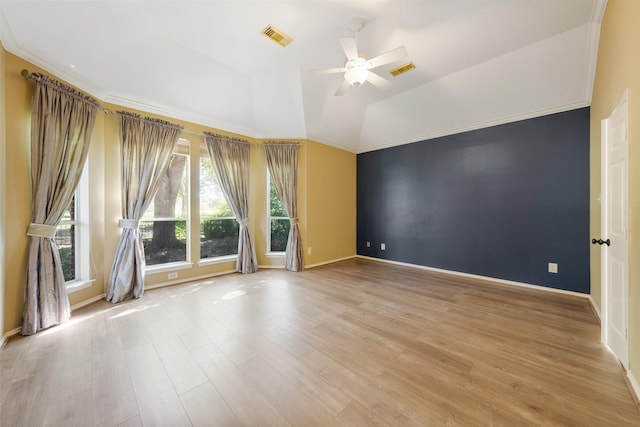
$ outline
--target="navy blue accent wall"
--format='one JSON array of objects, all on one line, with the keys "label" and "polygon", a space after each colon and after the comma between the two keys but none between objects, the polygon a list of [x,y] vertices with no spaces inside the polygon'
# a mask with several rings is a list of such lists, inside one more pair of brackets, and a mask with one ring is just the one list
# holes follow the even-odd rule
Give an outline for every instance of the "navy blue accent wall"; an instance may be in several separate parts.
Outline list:
[{"label": "navy blue accent wall", "polygon": [[[362,255],[585,293],[589,293],[589,107],[357,155],[357,253]],[[558,263],[558,274],[548,273],[548,262]],[[380,244],[386,244],[386,250],[381,251]]]}]

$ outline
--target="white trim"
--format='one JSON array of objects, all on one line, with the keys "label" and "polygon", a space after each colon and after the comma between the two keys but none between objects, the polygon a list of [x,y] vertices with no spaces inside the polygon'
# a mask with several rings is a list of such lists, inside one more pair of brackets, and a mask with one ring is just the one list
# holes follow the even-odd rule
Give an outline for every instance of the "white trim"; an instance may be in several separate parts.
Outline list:
[{"label": "white trim", "polygon": [[[600,230],[601,236],[607,236],[609,232],[609,216],[608,207],[609,203],[608,180],[608,162],[610,142],[609,125],[612,117],[623,105],[625,114],[626,140],[625,166],[626,172],[625,183],[626,211],[626,222],[625,227],[628,235],[630,225],[629,220],[629,164],[630,148],[629,127],[629,89],[625,88],[618,102],[608,117],[600,121],[601,125],[601,186],[600,205],[601,213]],[[600,245],[601,278],[601,308],[602,312],[601,323],[601,342],[609,348],[627,372],[629,368],[630,356],[630,343],[627,335],[624,342],[625,348],[621,353],[626,353],[626,360],[621,360],[619,355],[610,347],[609,330],[610,315],[609,310],[609,265],[608,261],[609,251],[608,246]],[[630,287],[629,276],[629,259],[628,248],[629,240],[627,236],[627,247],[625,271],[626,305],[623,315],[626,330],[628,335],[629,321],[629,291]]]},{"label": "white trim", "polygon": [[464,126],[444,130],[426,134],[420,134],[379,144],[367,146],[359,146],[356,153],[359,154],[412,143],[425,141],[433,139],[486,128],[507,124],[525,120],[538,118],[554,114],[573,110],[590,106],[590,101],[586,100],[580,100],[575,102],[549,108],[531,111],[526,113],[504,116],[496,119]]},{"label": "white trim", "polygon": [[193,263],[187,262],[181,261],[183,262],[179,262],[160,264],[148,267],[146,267],[145,272],[145,277],[150,274],[154,274],[174,271],[175,270],[180,270],[189,269],[193,267]]},{"label": "white trim", "polygon": [[586,51],[587,63],[585,69],[585,89],[584,87],[585,98],[590,104],[592,100],[598,54],[601,25],[605,12],[607,4],[607,0],[596,0],[593,4],[589,27],[587,42],[585,47]]},{"label": "white trim", "polygon": [[[149,286],[145,286],[145,290],[150,290],[173,285],[194,281],[202,280],[213,277],[234,273],[237,271],[235,270],[224,271],[216,273],[172,281]],[[106,294],[103,293],[71,306],[71,312],[94,303],[105,298]],[[21,326],[4,334],[0,339],[0,349],[5,345],[8,339],[12,336],[19,334],[21,330]]]},{"label": "white trim", "polygon": [[202,280],[218,276],[235,273],[238,272],[234,269],[232,270],[226,270],[221,272],[213,273],[205,275],[198,276],[179,279],[147,286],[144,287],[144,290],[151,290],[164,287],[196,281]]},{"label": "white trim", "polygon": [[67,294],[70,294],[78,291],[92,286],[93,282],[95,282],[95,278],[90,280],[76,280],[68,282],[65,283],[65,287]]},{"label": "white trim", "polygon": [[[76,310],[91,304],[105,298],[105,293],[98,295],[89,299],[76,304],[70,307],[72,312]],[[0,339],[0,349],[3,348],[9,338],[20,333],[22,326],[21,326],[9,331],[3,335]],[[58,325],[54,325],[54,327]]]},{"label": "white trim", "polygon": [[16,328],[5,333],[0,340],[0,350],[5,345],[9,338],[20,333],[21,329],[21,326]]},{"label": "white trim", "polygon": [[261,269],[283,269],[285,268],[284,265],[259,265],[258,268]]},{"label": "white trim", "polygon": [[102,94],[101,98],[104,102],[121,106],[133,108],[145,112],[158,114],[163,116],[185,121],[215,129],[217,129],[250,137],[251,138],[256,138],[256,131],[245,126],[219,120],[213,120],[209,117],[174,109],[174,108],[156,104],[152,104],[142,101],[138,101],[116,95]]},{"label": "white trim", "polygon": [[640,386],[636,379],[631,371],[627,371],[626,374],[630,388],[630,392],[634,401],[636,405],[640,405]]},{"label": "white trim", "polygon": [[304,269],[310,269],[321,266],[335,263],[347,260],[352,259],[357,257],[357,255],[353,255],[345,257],[317,263],[308,265],[305,265]]},{"label": "white trim", "polygon": [[528,288],[533,289],[574,296],[586,299],[588,299],[590,295],[582,293],[560,289],[553,288],[542,285],[532,284],[478,275],[454,271],[419,265],[383,259],[358,255],[356,256],[358,258],[387,263],[420,269],[475,279],[493,282],[503,284]]},{"label": "white trim", "polygon": [[599,324],[601,325],[601,315],[600,311],[594,302],[590,294],[588,297],[592,309],[597,318]]},{"label": "white trim", "polygon": [[286,252],[284,251],[280,252],[268,252],[264,255],[267,257],[270,258],[285,258],[286,256]]},{"label": "white trim", "polygon": [[105,298],[107,294],[103,293],[101,294],[93,297],[78,303],[70,307],[72,312],[76,310],[86,306],[94,303]]},{"label": "white trim", "polygon": [[221,256],[217,257],[205,258],[200,259],[197,263],[198,266],[203,266],[219,264],[227,262],[233,262],[237,261],[238,255],[234,254],[232,255]]},{"label": "white trim", "polygon": [[[327,140],[317,135],[307,134],[306,139],[310,141],[325,145],[345,151],[353,153],[357,153],[357,147],[354,147],[344,144]],[[280,137],[276,139],[281,139]]]}]

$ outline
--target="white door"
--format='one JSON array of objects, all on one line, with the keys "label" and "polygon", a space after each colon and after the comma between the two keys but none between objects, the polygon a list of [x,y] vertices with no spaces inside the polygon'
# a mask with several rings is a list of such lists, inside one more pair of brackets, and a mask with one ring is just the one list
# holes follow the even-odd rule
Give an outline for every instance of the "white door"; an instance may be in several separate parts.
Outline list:
[{"label": "white door", "polygon": [[624,368],[628,369],[628,339],[627,335],[628,313],[628,167],[628,97],[626,91],[610,117],[602,121],[602,204],[601,208],[602,218],[602,239],[605,243],[601,244],[602,268],[602,308],[603,312],[602,339],[618,357]]}]

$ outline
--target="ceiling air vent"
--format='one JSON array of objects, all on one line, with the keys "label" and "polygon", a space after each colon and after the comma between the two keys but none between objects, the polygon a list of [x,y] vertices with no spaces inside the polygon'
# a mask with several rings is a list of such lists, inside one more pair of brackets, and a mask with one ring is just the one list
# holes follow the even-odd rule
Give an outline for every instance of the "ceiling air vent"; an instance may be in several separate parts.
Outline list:
[{"label": "ceiling air vent", "polygon": [[412,70],[416,68],[412,61],[408,63],[392,69],[388,72],[393,76],[396,77],[402,74]]},{"label": "ceiling air vent", "polygon": [[264,35],[277,43],[282,46],[286,46],[294,40],[280,30],[269,24],[262,32]]}]

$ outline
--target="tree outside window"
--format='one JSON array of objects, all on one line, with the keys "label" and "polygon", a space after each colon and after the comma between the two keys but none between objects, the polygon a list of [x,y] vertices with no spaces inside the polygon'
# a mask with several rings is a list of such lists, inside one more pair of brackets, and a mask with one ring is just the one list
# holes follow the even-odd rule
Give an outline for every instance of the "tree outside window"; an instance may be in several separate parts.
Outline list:
[{"label": "tree outside window", "polygon": [[60,222],[56,229],[55,241],[58,248],[65,282],[76,281],[76,252],[78,243],[77,234],[78,219],[77,216],[77,192],[64,212]]},{"label": "tree outside window", "polygon": [[270,252],[285,252],[290,228],[290,222],[281,200],[277,193],[276,189],[269,176],[269,208],[270,238]]},{"label": "tree outside window", "polygon": [[203,154],[200,160],[200,259],[206,259],[238,254],[239,225],[232,212],[230,207],[225,198],[218,181],[214,173],[211,161],[207,154]]},{"label": "tree outside window", "polygon": [[139,224],[145,251],[145,259],[148,266],[177,262],[187,261],[188,212],[188,156],[177,151],[173,156],[169,167],[165,173],[152,203],[144,214]]}]

